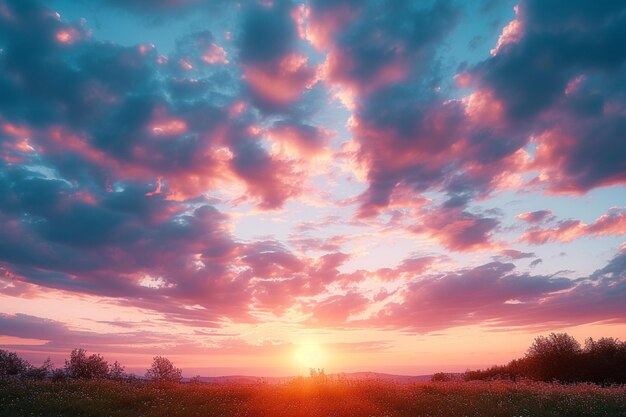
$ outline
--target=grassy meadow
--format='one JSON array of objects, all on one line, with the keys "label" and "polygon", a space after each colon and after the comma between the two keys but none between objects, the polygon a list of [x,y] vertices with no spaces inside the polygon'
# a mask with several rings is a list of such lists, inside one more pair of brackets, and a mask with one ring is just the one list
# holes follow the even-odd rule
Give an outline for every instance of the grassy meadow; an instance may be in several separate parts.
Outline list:
[{"label": "grassy meadow", "polygon": [[435,383],[399,384],[375,381],[340,381],[318,382],[304,378],[280,385],[261,384],[209,384],[199,383],[165,384],[103,380],[67,380],[62,382],[23,380],[0,380],[0,416],[12,417],[35,416],[168,417],[190,417],[194,416],[305,417],[325,416],[332,417],[398,417],[439,416],[444,417],[465,416],[484,417],[586,416],[626,417],[626,386],[603,387],[585,384],[567,385],[532,382],[482,381],[466,382],[458,381]]}]

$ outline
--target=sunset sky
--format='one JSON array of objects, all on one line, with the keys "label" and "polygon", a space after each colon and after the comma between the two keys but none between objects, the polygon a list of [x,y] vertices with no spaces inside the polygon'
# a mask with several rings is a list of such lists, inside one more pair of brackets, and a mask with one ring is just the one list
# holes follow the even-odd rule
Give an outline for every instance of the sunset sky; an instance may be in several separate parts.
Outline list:
[{"label": "sunset sky", "polygon": [[188,375],[294,375],[316,365],[330,372],[366,370],[410,375],[502,364],[523,354],[536,335],[565,331],[576,337],[626,337],[626,2],[578,0],[479,1],[315,0],[0,0],[0,346],[39,364],[49,355],[57,366],[78,346],[142,374],[154,355],[166,355]]}]

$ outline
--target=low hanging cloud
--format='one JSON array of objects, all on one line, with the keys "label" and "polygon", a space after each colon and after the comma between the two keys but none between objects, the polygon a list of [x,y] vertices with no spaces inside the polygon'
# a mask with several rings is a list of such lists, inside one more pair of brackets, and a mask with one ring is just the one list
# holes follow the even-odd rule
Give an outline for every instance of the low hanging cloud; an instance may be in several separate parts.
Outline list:
[{"label": "low hanging cloud", "polygon": [[437,273],[428,273],[417,276],[400,289],[381,306],[367,311],[368,301],[350,293],[345,300],[335,295],[305,306],[305,311],[311,314],[306,324],[340,328],[371,328],[394,329],[417,333],[426,333],[460,326],[481,325],[495,330],[510,327],[550,329],[597,322],[623,323],[626,311],[620,297],[614,295],[626,288],[626,252],[622,250],[602,268],[588,276],[572,279],[558,276],[534,275],[517,272],[513,263],[493,262],[476,267]]}]

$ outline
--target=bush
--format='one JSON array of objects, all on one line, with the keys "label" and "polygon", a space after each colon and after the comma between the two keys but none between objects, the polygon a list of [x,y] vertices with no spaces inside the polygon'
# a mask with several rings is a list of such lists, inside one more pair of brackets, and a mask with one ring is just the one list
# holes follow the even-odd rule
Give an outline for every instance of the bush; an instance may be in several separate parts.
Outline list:
[{"label": "bush", "polygon": [[31,367],[30,363],[23,359],[18,356],[15,352],[11,352],[4,350],[0,350],[0,377],[5,376],[20,376],[25,374]]},{"label": "bush", "polygon": [[41,380],[46,378],[53,369],[53,364],[50,358],[47,358],[40,367],[32,367],[32,365],[24,375],[28,378]]},{"label": "bush", "polygon": [[582,356],[582,372],[586,381],[598,383],[626,383],[626,342],[621,342],[617,339],[613,338],[602,338],[596,341],[589,337],[586,341]]},{"label": "bush", "polygon": [[547,337],[541,336],[537,337],[527,352],[524,358],[514,360],[503,366],[494,366],[485,370],[465,371],[465,380],[514,379],[525,378],[544,381],[577,382],[591,382],[601,384],[626,384],[626,344],[614,338],[602,338],[596,341],[590,338],[586,340],[585,346],[582,350],[580,345],[571,335],[553,333]]},{"label": "bush", "polygon": [[117,361],[116,361],[110,366],[109,373],[109,378],[115,380],[123,380],[127,378],[127,376],[125,372],[125,368]]},{"label": "bush", "polygon": [[158,382],[179,382],[182,378],[182,370],[173,366],[175,365],[167,358],[159,356],[155,356],[151,367],[147,370],[145,375],[147,379]]},{"label": "bush", "polygon": [[438,373],[433,374],[431,378],[431,382],[444,382],[451,381],[452,379],[452,375],[447,373],[442,372],[438,372]]},{"label": "bush", "polygon": [[108,378],[109,370],[108,364],[100,354],[92,354],[88,358],[85,349],[74,349],[70,355],[70,360],[65,362],[65,370],[68,377],[78,379],[97,379]]},{"label": "bush", "polygon": [[199,385],[203,383],[202,381],[202,377],[199,375],[195,375],[197,376],[192,377],[189,382],[192,384]]},{"label": "bush", "polygon": [[566,382],[571,382],[576,381],[579,371],[581,348],[579,343],[571,336],[565,333],[551,333],[548,337],[541,336],[537,337],[527,352],[526,357],[530,368],[531,374],[536,380],[549,381],[556,380]]}]

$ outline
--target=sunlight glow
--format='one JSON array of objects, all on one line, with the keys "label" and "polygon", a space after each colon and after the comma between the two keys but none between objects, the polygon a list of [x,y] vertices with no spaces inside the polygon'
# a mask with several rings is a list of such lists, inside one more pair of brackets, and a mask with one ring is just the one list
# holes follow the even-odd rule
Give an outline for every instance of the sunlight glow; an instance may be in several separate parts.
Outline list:
[{"label": "sunlight glow", "polygon": [[298,366],[304,367],[308,370],[310,368],[323,368],[326,362],[326,353],[321,347],[317,345],[308,344],[306,345],[300,345],[295,349],[294,357]]}]

